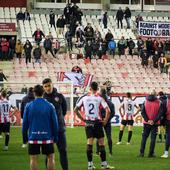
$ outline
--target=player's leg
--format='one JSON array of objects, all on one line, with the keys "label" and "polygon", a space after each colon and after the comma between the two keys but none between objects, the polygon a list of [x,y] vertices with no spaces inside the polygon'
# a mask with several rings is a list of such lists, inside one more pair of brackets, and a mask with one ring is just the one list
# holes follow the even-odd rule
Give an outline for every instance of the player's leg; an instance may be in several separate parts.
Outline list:
[{"label": "player's leg", "polygon": [[127,144],[131,144],[130,143],[132,137],[133,125],[134,121],[132,120],[129,121],[128,132],[128,139]]},{"label": "player's leg", "polygon": [[66,136],[65,132],[59,132],[59,137],[58,137],[59,139],[57,143],[58,151],[59,151],[60,163],[62,167],[63,170],[68,170],[68,164],[67,149]]},{"label": "player's leg", "polygon": [[166,126],[166,136],[165,145],[165,149],[164,154],[160,157],[164,158],[168,158],[168,153],[170,145],[170,126],[168,123]]},{"label": "player's leg", "polygon": [[8,150],[9,141],[10,135],[9,137],[10,133],[10,123],[5,123],[4,126],[5,142],[5,145],[3,150],[6,151]]},{"label": "player's leg", "polygon": [[54,149],[54,145],[52,144],[45,144],[41,146],[42,148],[42,154],[47,155],[47,170],[55,170],[55,162]]},{"label": "player's leg", "polygon": [[93,148],[94,134],[94,127],[92,126],[89,126],[85,127],[86,136],[87,140],[87,147],[86,152],[88,163],[88,170],[96,169],[95,168],[95,167],[93,163]]},{"label": "player's leg", "polygon": [[146,145],[146,141],[150,133],[150,130],[151,126],[146,124],[144,124],[143,129],[142,137],[140,151],[140,155],[139,156],[143,157],[144,155],[145,147]]},{"label": "player's leg", "polygon": [[99,144],[97,139],[96,142],[96,154],[99,155]]},{"label": "player's leg", "polygon": [[159,140],[157,141],[161,143],[162,141],[162,135],[161,130],[161,126],[158,126],[158,134]]},{"label": "player's leg", "polygon": [[111,123],[109,123],[104,127],[107,138],[109,149],[109,154],[112,155],[112,141],[111,128]]},{"label": "player's leg", "polygon": [[30,155],[30,170],[38,170],[38,155]]},{"label": "player's leg", "polygon": [[122,120],[120,127],[119,136],[119,142],[118,140],[117,144],[121,144],[122,139],[125,126],[126,126],[127,122],[126,120]]},{"label": "player's leg", "polygon": [[40,153],[40,145],[38,144],[29,144],[28,147],[28,152],[30,156],[30,170],[38,170],[38,156]]},{"label": "player's leg", "polygon": [[98,140],[99,144],[99,149],[101,161],[102,162],[101,164],[101,168],[104,169],[113,169],[114,167],[109,166],[107,163],[106,158],[106,154],[104,140],[104,133],[102,124],[98,123],[100,124],[95,125],[95,136]]},{"label": "player's leg", "polygon": [[158,127],[156,126],[152,126],[151,131],[151,137],[150,148],[148,157],[154,157],[154,150],[155,146],[156,138]]}]

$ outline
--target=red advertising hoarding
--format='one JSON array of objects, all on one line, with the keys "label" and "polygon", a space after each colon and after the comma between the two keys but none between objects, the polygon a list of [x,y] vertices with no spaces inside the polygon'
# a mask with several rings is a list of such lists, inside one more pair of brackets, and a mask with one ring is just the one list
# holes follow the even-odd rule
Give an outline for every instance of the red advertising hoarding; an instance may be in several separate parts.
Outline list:
[{"label": "red advertising hoarding", "polygon": [[0,23],[0,32],[16,32],[16,28],[15,23]]}]

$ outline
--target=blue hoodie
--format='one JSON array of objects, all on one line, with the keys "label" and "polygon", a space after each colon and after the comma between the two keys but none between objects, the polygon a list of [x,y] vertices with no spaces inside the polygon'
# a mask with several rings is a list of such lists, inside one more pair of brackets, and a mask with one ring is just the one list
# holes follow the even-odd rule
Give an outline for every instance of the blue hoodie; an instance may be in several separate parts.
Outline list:
[{"label": "blue hoodie", "polygon": [[22,130],[23,138],[25,143],[27,142],[31,144],[47,144],[57,142],[58,138],[58,128],[59,130],[58,124],[58,120],[56,112],[54,106],[44,99],[42,98],[38,98],[33,101],[27,104],[24,113]]}]

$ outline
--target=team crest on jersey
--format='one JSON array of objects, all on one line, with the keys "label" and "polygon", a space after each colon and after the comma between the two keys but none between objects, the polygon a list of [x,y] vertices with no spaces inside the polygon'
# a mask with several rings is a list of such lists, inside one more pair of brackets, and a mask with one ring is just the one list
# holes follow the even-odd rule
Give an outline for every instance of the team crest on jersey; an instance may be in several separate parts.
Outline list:
[{"label": "team crest on jersey", "polygon": [[59,97],[55,97],[55,101],[58,102],[59,102]]}]

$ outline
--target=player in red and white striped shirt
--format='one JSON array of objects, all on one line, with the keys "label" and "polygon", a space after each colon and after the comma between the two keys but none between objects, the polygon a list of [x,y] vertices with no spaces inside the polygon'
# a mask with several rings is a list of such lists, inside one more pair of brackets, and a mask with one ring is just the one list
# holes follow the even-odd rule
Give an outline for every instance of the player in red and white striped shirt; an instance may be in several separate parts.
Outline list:
[{"label": "player in red and white striped shirt", "polygon": [[[140,111],[140,107],[136,105],[136,104],[132,99],[131,93],[127,93],[127,98],[121,105],[119,109],[120,115],[122,118],[119,134],[119,142],[117,143],[118,145],[122,143],[121,142],[125,126],[128,125],[128,140],[127,144],[131,144],[130,143],[132,136],[133,124],[134,122],[133,117],[135,117],[138,113]],[[137,109],[136,114],[135,112],[135,108]],[[122,111],[123,109],[123,113]]]},{"label": "player in red and white striped shirt", "polygon": [[5,90],[1,92],[1,97],[2,97],[0,101],[0,131],[3,132],[4,132],[5,136],[5,143],[4,150],[8,150],[9,137],[10,131],[10,112],[13,107],[13,109],[12,116],[17,110],[17,109],[11,105],[10,101],[8,100],[7,99],[7,94]]},{"label": "player in red and white striped shirt", "polygon": [[[106,124],[110,116],[110,110],[107,104],[103,98],[97,93],[98,89],[98,85],[96,82],[92,82],[91,85],[90,92],[86,95],[82,96],[77,102],[76,106],[74,110],[77,115],[80,119],[86,123],[86,127],[85,127],[87,139],[87,150],[88,166],[88,170],[92,170],[96,168],[94,167],[93,163],[92,154],[93,148],[93,144],[94,138],[97,138],[99,143],[99,150],[102,163],[101,166],[102,169],[111,169],[115,168],[108,165],[107,164],[106,159],[106,155],[104,143],[104,136],[103,125],[107,125]],[[106,111],[106,115],[103,121],[100,112],[102,106]],[[85,114],[85,118],[83,118],[80,112],[81,108],[82,106],[84,109]]]}]

